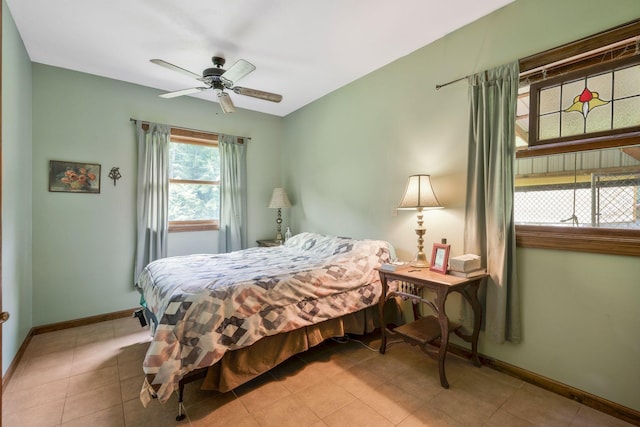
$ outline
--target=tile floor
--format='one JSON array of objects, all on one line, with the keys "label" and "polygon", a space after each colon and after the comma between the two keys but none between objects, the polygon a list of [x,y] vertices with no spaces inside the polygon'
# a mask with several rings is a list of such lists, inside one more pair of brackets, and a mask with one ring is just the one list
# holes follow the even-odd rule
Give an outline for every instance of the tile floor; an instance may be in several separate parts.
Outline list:
[{"label": "tile floor", "polygon": [[[297,426],[495,426],[623,426],[628,424],[573,401],[556,395],[485,367],[476,368],[468,361],[449,354],[447,361],[448,391],[439,386],[436,362],[414,347],[394,342],[383,356],[354,341],[342,344],[330,341],[291,359],[255,380],[227,393],[201,391],[196,381],[186,386],[185,399],[187,419],[176,423],[177,401],[175,395],[165,406],[153,401],[145,410],[137,397],[143,380],[141,365],[150,338],[147,330],[140,327],[135,318],[110,321],[34,336],[3,396],[3,427],[90,426]],[[376,335],[362,338],[376,348],[378,343]]]}]

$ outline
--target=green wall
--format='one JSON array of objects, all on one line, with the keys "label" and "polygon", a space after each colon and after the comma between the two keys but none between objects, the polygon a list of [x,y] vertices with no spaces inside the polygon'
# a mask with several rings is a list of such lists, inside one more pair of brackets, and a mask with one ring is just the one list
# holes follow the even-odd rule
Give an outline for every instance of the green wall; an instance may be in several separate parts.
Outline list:
[{"label": "green wall", "polygon": [[[266,207],[273,187],[285,185],[294,206],[283,213],[295,232],[310,231],[391,240],[401,258],[408,259],[416,252],[415,214],[394,211],[410,173],[431,173],[436,193],[447,209],[425,213],[426,247],[447,237],[454,255],[462,253],[467,147],[467,89],[464,81],[436,91],[435,85],[543,50],[640,17],[638,0],[563,0],[520,0],[324,97],[283,119],[244,110],[232,115],[217,114],[218,105],[189,97],[166,100],[157,98],[157,90],[30,62],[3,1],[3,305],[13,316],[3,329],[4,372],[30,327],[135,307],[138,298],[131,285],[135,204],[135,136],[130,117],[193,128],[253,137],[248,150],[249,188],[249,242],[273,235],[274,212]],[[480,352],[640,411],[640,339],[637,333],[640,265],[637,258],[527,249],[517,250],[522,305],[523,343],[496,345],[481,337]],[[102,192],[98,195],[48,193],[47,168],[50,159],[94,162],[102,164]],[[216,233],[182,233],[170,235],[170,254],[216,251]],[[105,177],[112,166],[119,166],[123,177],[115,186]],[[456,315],[456,300],[449,311]]]},{"label": "green wall", "polygon": [[[383,238],[393,243],[401,259],[409,260],[416,252],[415,212],[394,212],[409,174],[430,173],[435,192],[446,209],[425,212],[425,245],[429,253],[432,244],[445,237],[452,246],[452,255],[462,255],[468,131],[467,83],[463,81],[438,90],[434,86],[569,42],[640,17],[640,3],[636,0],[563,0],[519,0],[336,91],[286,117],[283,156],[283,181],[295,206],[291,209],[293,231],[306,230],[358,237]],[[523,336],[522,344],[493,344],[481,336],[480,351],[487,355],[640,411],[640,335],[637,331],[640,320],[637,304],[640,299],[640,263],[637,258],[527,249],[517,249],[521,293]],[[453,299],[449,313],[456,316],[457,304]]]},{"label": "green wall", "polygon": [[32,108],[31,63],[6,5],[3,0],[2,27],[2,215],[2,310],[10,312],[10,320],[2,326],[2,351],[3,355],[2,372],[5,372],[32,326],[32,248],[31,237],[32,231],[31,218],[32,214],[31,199],[32,170],[31,166],[32,146]]},{"label": "green wall", "polygon": [[[282,118],[243,110],[224,116],[217,104],[189,97],[167,100],[158,97],[158,90],[40,64],[33,64],[33,325],[40,325],[133,308],[138,304],[138,296],[132,286],[135,225],[136,147],[135,126],[129,119],[135,118],[189,128],[253,137],[248,146],[248,176],[249,242],[273,234],[274,215],[267,205],[273,187],[280,186],[280,158],[282,134]],[[102,164],[101,194],[50,193],[47,182],[48,162],[53,159]],[[171,233],[169,240],[170,254],[217,251],[217,233]],[[119,167],[122,177],[115,186],[106,176],[113,166]]]}]

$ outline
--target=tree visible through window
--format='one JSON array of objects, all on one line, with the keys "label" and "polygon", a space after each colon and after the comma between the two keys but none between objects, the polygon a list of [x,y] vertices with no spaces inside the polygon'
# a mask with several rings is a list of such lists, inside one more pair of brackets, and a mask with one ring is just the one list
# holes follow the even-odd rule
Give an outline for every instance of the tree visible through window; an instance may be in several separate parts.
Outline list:
[{"label": "tree visible through window", "polygon": [[169,231],[188,231],[216,229],[218,224],[220,203],[219,188],[220,162],[217,142],[187,141],[183,138],[176,138],[172,136],[169,153]]}]

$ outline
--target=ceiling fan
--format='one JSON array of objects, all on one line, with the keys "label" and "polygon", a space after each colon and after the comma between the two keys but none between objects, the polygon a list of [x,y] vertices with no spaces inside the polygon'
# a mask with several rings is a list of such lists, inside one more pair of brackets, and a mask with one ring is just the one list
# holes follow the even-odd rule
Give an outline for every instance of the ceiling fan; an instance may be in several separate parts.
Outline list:
[{"label": "ceiling fan", "polygon": [[225,59],[219,56],[215,56],[211,58],[215,67],[206,69],[202,72],[202,76],[160,59],[149,60],[153,63],[189,76],[201,81],[205,86],[186,89],[165,93],[158,96],[165,98],[171,98],[195,93],[209,89],[213,89],[217,96],[222,109],[224,113],[231,113],[235,112],[235,107],[229,95],[224,89],[227,89],[237,94],[243,95],[278,103],[282,100],[282,95],[238,86],[234,86],[238,81],[250,73],[255,70],[255,66],[247,61],[242,59],[238,60],[234,65],[227,70],[222,69],[225,63]]}]

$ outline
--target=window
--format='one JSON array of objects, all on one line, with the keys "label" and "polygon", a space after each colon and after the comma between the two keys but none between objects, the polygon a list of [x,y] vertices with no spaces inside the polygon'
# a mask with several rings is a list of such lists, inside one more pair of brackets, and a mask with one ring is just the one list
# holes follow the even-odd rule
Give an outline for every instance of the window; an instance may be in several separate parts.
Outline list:
[{"label": "window", "polygon": [[219,223],[219,186],[220,162],[217,135],[172,128],[169,152],[169,231],[197,231],[218,229]]},{"label": "window", "polygon": [[639,20],[564,46],[521,60],[521,82],[516,121],[517,148],[515,170],[516,177],[514,201],[517,246],[572,250],[640,256],[640,24]]},{"label": "window", "polygon": [[633,56],[595,66],[566,75],[533,84],[530,89],[530,113],[529,146],[562,142],[595,140],[601,136],[609,139],[630,135],[640,130],[640,56]]},{"label": "window", "polygon": [[624,229],[640,229],[640,155],[640,145],[623,149],[615,148],[518,159],[516,163],[516,184],[514,213],[518,224],[584,227],[600,227]]}]

